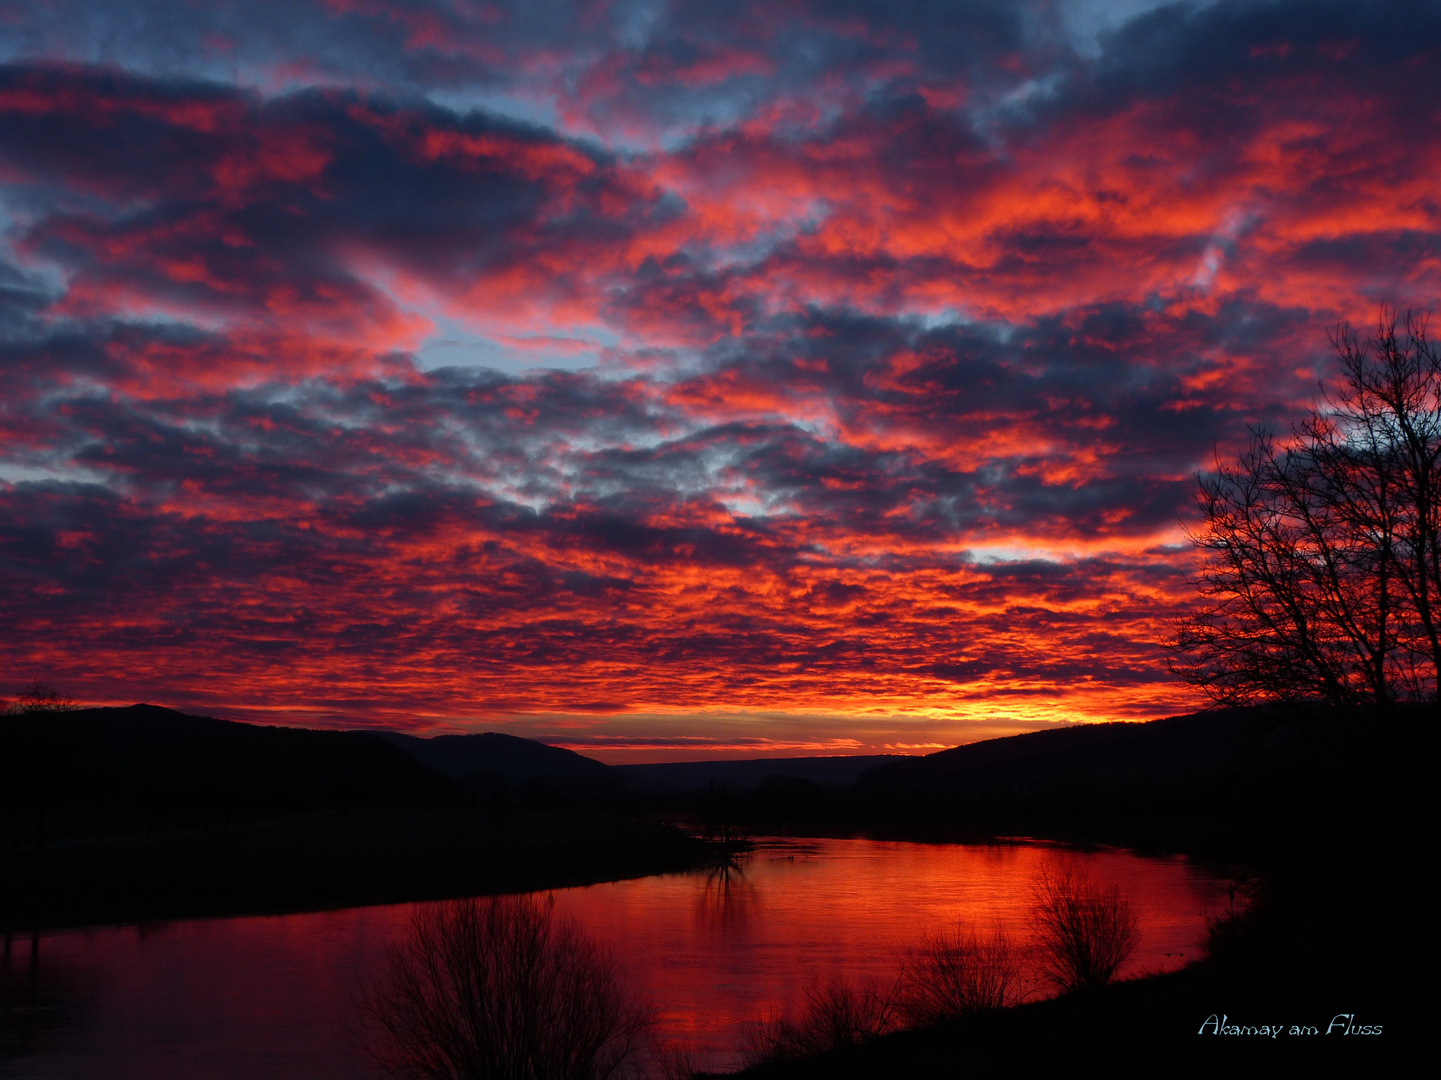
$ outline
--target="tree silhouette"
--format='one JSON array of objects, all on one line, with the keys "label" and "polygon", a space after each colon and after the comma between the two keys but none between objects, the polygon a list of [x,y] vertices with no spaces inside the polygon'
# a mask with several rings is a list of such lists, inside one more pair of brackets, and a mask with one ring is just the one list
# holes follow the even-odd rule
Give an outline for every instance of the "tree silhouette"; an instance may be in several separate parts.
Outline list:
[{"label": "tree silhouette", "polygon": [[429,1080],[600,1080],[621,1075],[645,1048],[652,1020],[650,1011],[623,988],[611,957],[572,924],[555,917],[553,904],[522,896],[465,899],[417,907],[407,937],[390,951],[387,970],[362,1007],[371,1034],[367,1045],[373,1062],[391,1076]]},{"label": "tree silhouette", "polygon": [[742,1057],[748,1066],[812,1057],[863,1044],[898,1028],[901,1018],[901,984],[899,979],[888,986],[868,982],[857,986],[840,979],[825,983],[813,983],[806,989],[806,1006],[798,1017],[776,1016],[755,1022],[740,1040]]},{"label": "tree silhouette", "polygon": [[902,1009],[908,1020],[918,1025],[933,1025],[976,1011],[1008,1007],[1019,1003],[1026,994],[1022,983],[1021,954],[1000,931],[984,937],[958,926],[926,936],[908,955],[903,978]]},{"label": "tree silhouette", "polygon": [[1216,473],[1198,478],[1202,527],[1188,535],[1204,557],[1196,583],[1203,601],[1197,612],[1181,619],[1169,644],[1172,671],[1223,704],[1308,700],[1385,709],[1401,701],[1436,701],[1441,647],[1441,355],[1426,336],[1426,321],[1408,314],[1403,321],[1384,310],[1373,339],[1363,343],[1348,326],[1332,335],[1343,373],[1336,386],[1310,407],[1284,443],[1263,430],[1253,430],[1250,446],[1234,465],[1217,461]]},{"label": "tree silhouette", "polygon": [[1063,992],[1094,989],[1109,984],[1134,949],[1139,939],[1138,919],[1132,902],[1116,888],[1094,884],[1076,862],[1060,861],[1045,867],[1033,885],[1035,939],[1044,975]]},{"label": "tree silhouette", "polygon": [[78,706],[73,700],[62,696],[54,688],[41,683],[37,680],[1,711],[9,715],[18,716],[68,712],[77,710]]}]

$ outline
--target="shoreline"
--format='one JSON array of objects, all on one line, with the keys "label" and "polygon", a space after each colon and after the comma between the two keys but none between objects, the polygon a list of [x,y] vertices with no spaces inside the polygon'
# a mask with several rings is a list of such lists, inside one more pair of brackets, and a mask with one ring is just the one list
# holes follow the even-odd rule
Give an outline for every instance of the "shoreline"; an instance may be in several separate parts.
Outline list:
[{"label": "shoreline", "polygon": [[[64,840],[39,851],[0,852],[0,935],[10,937],[183,920],[280,916],[351,908],[569,888],[703,868],[726,856],[715,843],[695,838],[675,825],[630,818],[606,819],[587,814],[539,812],[515,815],[500,825],[482,815],[458,815],[452,811],[362,811],[312,814],[257,822],[213,834],[173,833],[150,838],[128,835],[88,841]],[[996,821],[963,829],[807,827],[760,830],[746,840],[848,837],[921,844],[1053,844],[1081,849],[1110,847],[1149,857],[1180,855],[1229,874],[1253,873],[1256,865],[1244,853],[1196,843],[1192,830],[1135,830],[1129,821],[1068,822],[1032,819]],[[408,833],[419,828],[425,840],[412,848]]]},{"label": "shoreline", "polygon": [[664,825],[586,815],[541,813],[517,816],[499,828],[484,817],[425,811],[364,811],[258,823],[221,834],[172,836],[148,840],[131,836],[0,855],[0,935],[13,936],[192,919],[287,915],[348,908],[565,888],[702,868],[716,858],[711,846]]}]

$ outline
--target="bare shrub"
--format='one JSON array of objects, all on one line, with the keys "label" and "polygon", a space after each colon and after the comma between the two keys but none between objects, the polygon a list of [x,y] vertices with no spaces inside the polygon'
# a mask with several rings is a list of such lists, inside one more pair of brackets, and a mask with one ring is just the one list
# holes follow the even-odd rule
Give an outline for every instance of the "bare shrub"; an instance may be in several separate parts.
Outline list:
[{"label": "bare shrub", "polygon": [[76,711],[79,707],[77,703],[71,699],[63,696],[53,688],[35,680],[13,703],[5,703],[0,698],[0,715],[31,716],[54,714]]},{"label": "bare shrub", "polygon": [[920,1025],[935,1024],[968,1013],[1018,1004],[1025,996],[1022,985],[1020,954],[1000,931],[984,938],[959,927],[929,936],[908,954],[901,998],[901,1010],[911,1023]]},{"label": "bare shrub", "polygon": [[1207,931],[1203,947],[1207,958],[1213,960],[1225,960],[1241,950],[1243,941],[1253,929],[1256,920],[1260,881],[1249,875],[1242,875],[1227,886],[1228,899],[1225,907],[1203,911],[1202,916]]},{"label": "bare shrub", "polygon": [[873,983],[856,986],[838,980],[827,984],[815,984],[807,990],[805,1010],[799,1018],[782,1017],[758,1022],[743,1039],[740,1049],[747,1065],[814,1056],[845,1047],[859,1045],[897,1028],[900,1020],[899,982],[884,990]]},{"label": "bare shrub", "polygon": [[1133,903],[1115,887],[1104,887],[1092,882],[1083,869],[1071,862],[1057,862],[1047,867],[1033,885],[1034,914],[1037,946],[1043,974],[1063,992],[1096,988],[1109,983],[1138,943],[1138,920]]},{"label": "bare shrub", "polygon": [[645,1075],[653,1080],[691,1080],[705,1073],[704,1056],[692,1048],[681,1043],[672,1042],[666,1045],[658,1046],[654,1053],[654,1063]]},{"label": "bare shrub", "polygon": [[386,970],[362,1006],[371,1060],[391,1076],[412,1080],[595,1080],[622,1075],[646,1047],[652,1013],[623,987],[611,956],[569,922],[556,918],[553,904],[526,897],[470,898],[416,908],[407,937],[390,950]]}]

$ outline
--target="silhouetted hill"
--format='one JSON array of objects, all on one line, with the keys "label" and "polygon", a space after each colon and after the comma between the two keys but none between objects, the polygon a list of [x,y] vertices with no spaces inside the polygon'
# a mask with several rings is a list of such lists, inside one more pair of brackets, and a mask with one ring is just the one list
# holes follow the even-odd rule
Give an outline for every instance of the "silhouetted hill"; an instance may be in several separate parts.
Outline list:
[{"label": "silhouetted hill", "polygon": [[569,750],[506,734],[493,732],[461,735],[442,735],[426,738],[394,732],[377,732],[379,737],[407,752],[420,762],[454,779],[459,779],[470,774],[494,774],[513,782],[567,777],[606,778],[614,776],[612,767]]},{"label": "silhouetted hill", "polygon": [[157,825],[176,815],[288,812],[338,806],[427,806],[449,799],[449,780],[384,739],[365,733],[262,726],[188,715],[160,707],[140,704],[121,708],[99,708],[0,719],[0,744],[8,761],[11,803],[87,807],[97,812],[133,811]]},{"label": "silhouetted hill", "polygon": [[1061,815],[1151,814],[1223,809],[1325,797],[1327,786],[1345,773],[1356,774],[1362,760],[1386,751],[1386,739],[1412,725],[1406,710],[1383,725],[1357,714],[1323,709],[1281,708],[1221,709],[1142,723],[1086,724],[970,744],[918,758],[896,760],[863,773],[857,785],[859,798],[874,810],[905,815],[943,813],[948,817],[1014,813]]},{"label": "silhouetted hill", "polygon": [[1110,798],[1119,790],[1161,792],[1198,780],[1214,780],[1222,773],[1253,767],[1295,740],[1294,728],[1261,722],[1247,709],[1195,714],[1142,723],[1083,724],[989,740],[887,764],[867,772],[861,782],[869,788],[916,785],[932,791],[940,786],[961,799],[982,801],[1034,802],[1039,799]]},{"label": "silhouetted hill", "polygon": [[608,767],[565,751],[500,735],[401,741],[441,755],[451,771],[484,765],[455,779],[417,760],[411,751],[375,733],[258,726],[189,715],[147,705],[0,718],[0,808],[6,828],[0,844],[0,930],[188,916],[286,911],[559,887],[694,867],[712,858],[709,848],[670,826],[626,819]]},{"label": "silhouetted hill", "polygon": [[646,792],[682,793],[707,790],[713,783],[739,789],[756,788],[769,778],[780,777],[829,784],[852,784],[867,769],[897,759],[890,755],[857,757],[803,757],[664,763],[617,766],[616,770],[627,777],[635,789]]}]

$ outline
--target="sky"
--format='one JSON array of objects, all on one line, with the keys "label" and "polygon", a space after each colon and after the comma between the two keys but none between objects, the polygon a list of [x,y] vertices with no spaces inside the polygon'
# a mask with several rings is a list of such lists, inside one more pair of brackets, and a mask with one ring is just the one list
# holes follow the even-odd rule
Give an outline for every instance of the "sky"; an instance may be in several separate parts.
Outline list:
[{"label": "sky", "polygon": [[1431,311],[1441,288],[1441,4],[1042,0],[1026,3],[278,0],[0,1],[0,695],[38,679],[85,703],[148,702],[240,720],[417,731],[505,730],[616,761],[771,755],[910,753],[1069,722],[1144,719],[1194,710],[1205,701],[1168,672],[1163,642],[1193,603],[1196,474],[1244,448],[1252,424],[1284,432],[1335,373],[1334,327],[1374,327],[1383,305]]}]

